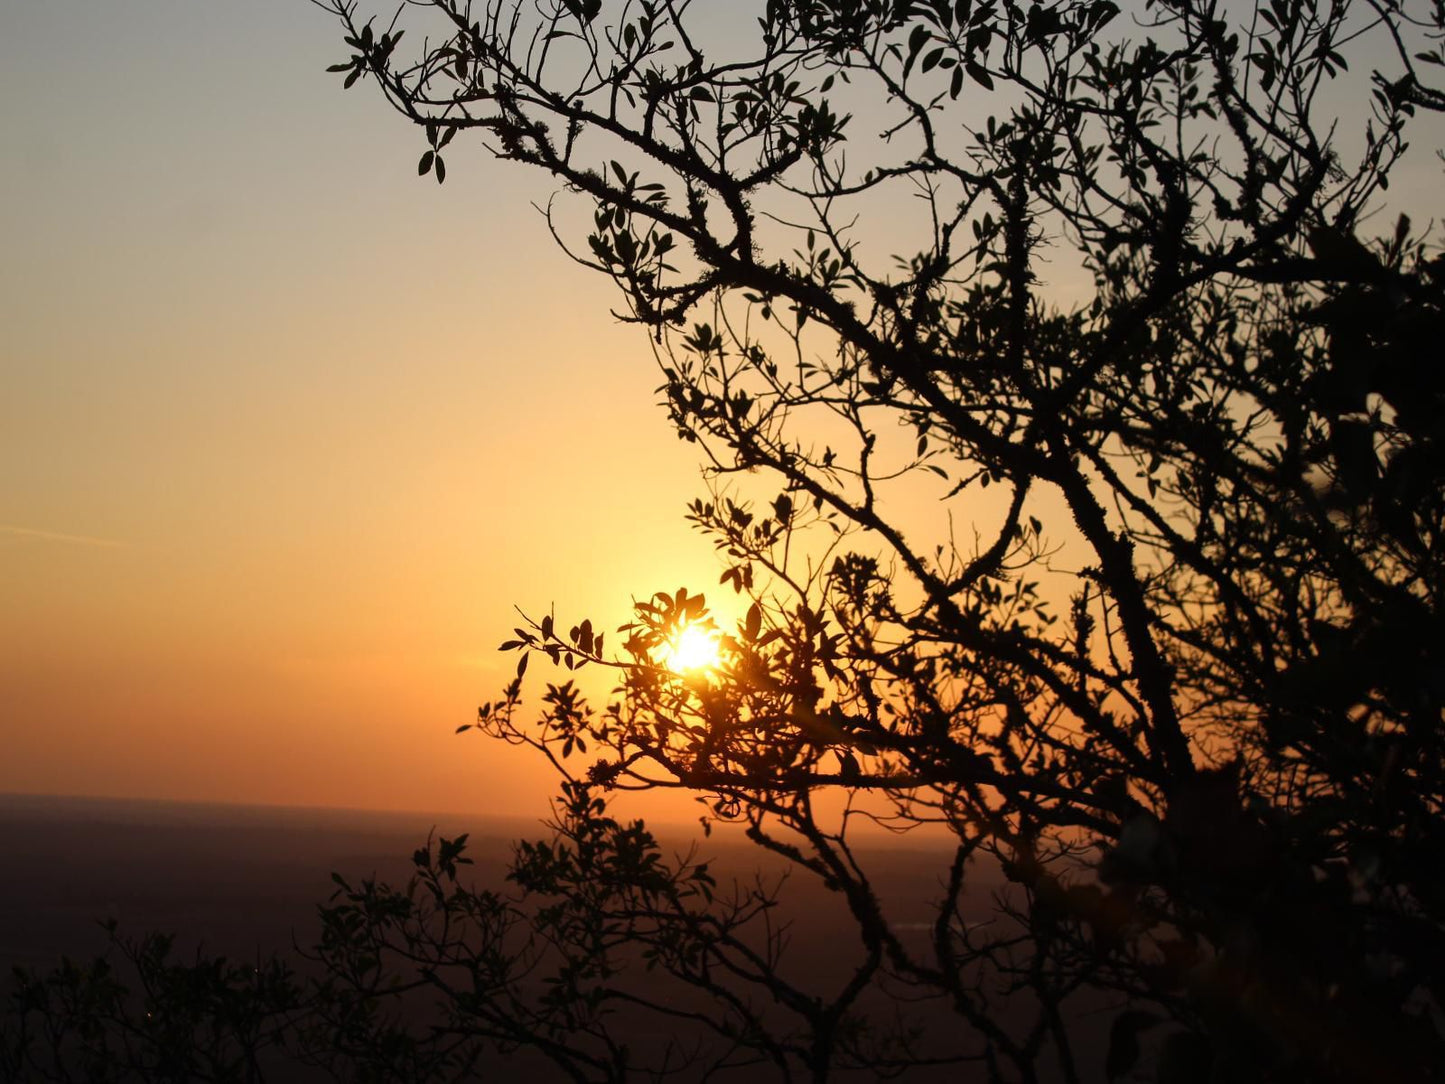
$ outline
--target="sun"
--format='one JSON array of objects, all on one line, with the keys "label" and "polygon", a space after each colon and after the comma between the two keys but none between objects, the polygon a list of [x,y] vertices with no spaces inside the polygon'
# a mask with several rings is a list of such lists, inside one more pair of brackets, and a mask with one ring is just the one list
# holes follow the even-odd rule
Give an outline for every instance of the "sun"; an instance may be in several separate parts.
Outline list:
[{"label": "sun", "polygon": [[681,674],[714,668],[721,662],[718,631],[695,622],[686,625],[670,639],[665,647],[663,661],[670,670]]}]

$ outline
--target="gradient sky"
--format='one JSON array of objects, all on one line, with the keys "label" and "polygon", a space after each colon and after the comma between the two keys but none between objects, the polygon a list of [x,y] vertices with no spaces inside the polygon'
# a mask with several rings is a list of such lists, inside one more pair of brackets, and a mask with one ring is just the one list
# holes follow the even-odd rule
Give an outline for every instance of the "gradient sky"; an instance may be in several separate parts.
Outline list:
[{"label": "gradient sky", "polygon": [[0,790],[397,808],[541,812],[545,772],[524,755],[452,733],[501,687],[516,659],[494,652],[514,622],[513,603],[535,613],[620,617],[630,596],[718,579],[710,547],[682,522],[682,505],[700,490],[693,455],[674,440],[651,392],[659,381],[643,340],[608,317],[612,288],[566,261],[529,204],[549,195],[549,180],[453,147],[447,186],[416,178],[422,139],[363,86],[346,93],[324,68],[347,53],[332,22],[301,0],[9,1],[0,18],[0,583]]},{"label": "gradient sky", "polygon": [[[508,679],[515,658],[495,653],[521,608],[616,625],[631,597],[682,585],[712,591],[719,571],[707,542],[687,529],[681,509],[699,490],[694,451],[676,441],[652,393],[659,380],[641,333],[612,321],[613,289],[557,252],[532,206],[556,186],[456,141],[445,187],[415,176],[423,140],[363,85],[347,93],[324,67],[348,55],[331,20],[302,0],[6,0],[0,17],[0,609],[0,791],[541,814],[550,776],[533,758],[454,730]],[[1426,151],[1396,175],[1395,204],[1434,210],[1441,169]],[[892,221],[864,223],[891,245],[903,231]],[[1441,145],[1438,118],[1422,145]]]}]

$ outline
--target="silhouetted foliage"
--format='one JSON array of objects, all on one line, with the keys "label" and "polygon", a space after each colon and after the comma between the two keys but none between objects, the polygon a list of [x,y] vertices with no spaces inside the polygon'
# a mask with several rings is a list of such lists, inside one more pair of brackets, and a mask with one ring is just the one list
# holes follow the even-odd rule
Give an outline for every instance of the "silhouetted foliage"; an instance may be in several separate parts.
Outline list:
[{"label": "silhouetted foliage", "polygon": [[176,960],[171,937],[151,933],[138,940],[122,937],[111,922],[112,953],[81,964],[68,960],[44,974],[17,968],[0,1023],[0,1081],[84,1081],[93,1084],[139,1080],[181,1084],[203,1081],[230,1084],[264,1080],[298,1017],[302,990],[289,966],[275,958],[248,963],[197,953],[192,963]]},{"label": "silhouetted foliage", "polygon": [[[319,0],[346,28],[345,84],[372,84],[426,135],[418,172],[443,181],[459,133],[562,184],[547,221],[574,259],[613,279],[656,351],[669,419],[706,456],[711,489],[687,514],[715,544],[747,616],[720,632],[721,664],[692,674],[668,670],[663,651],[685,624],[713,620],[701,594],[657,593],[615,634],[543,616],[502,646],[521,655],[516,680],[478,715],[477,729],[547,757],[562,780],[554,838],[518,848],[509,895],[476,892],[456,880],[461,841],[422,851],[410,886],[348,885],[324,912],[322,1010],[337,1055],[391,1067],[377,1079],[446,1078],[498,1051],[529,1050],[579,1081],[726,1070],[819,1080],[849,1068],[882,1075],[950,1065],[992,1080],[1435,1080],[1445,1064],[1441,720],[1445,704],[1445,261],[1386,196],[1411,123],[1445,106],[1433,74],[1445,59],[1445,10],[1439,3],[1155,0],[1126,13],[1111,1],[775,0],[745,10],[654,0],[410,1],[386,24],[346,0]],[[801,976],[783,953],[777,885],[764,879],[719,891],[705,864],[667,857],[647,830],[608,815],[609,792],[668,788],[699,794],[705,829],[737,825],[762,855],[834,893],[853,921],[839,976]],[[924,924],[896,911],[870,869],[862,825],[952,841]],[[536,719],[521,707],[527,659],[537,653],[561,668],[613,667],[618,687],[599,709],[570,681],[547,685]]]},{"label": "silhouetted foliage", "polygon": [[[705,604],[682,590],[639,605],[616,654],[585,620],[565,634],[549,617],[520,630],[504,648],[619,668],[615,700],[594,712],[571,683],[548,686],[539,721],[520,717],[521,678],[479,716],[481,730],[549,756],[578,800],[619,787],[685,787],[707,796],[709,813],[843,895],[858,928],[857,970],[803,1013],[810,1040],[779,1057],[818,1079],[853,1054],[838,1030],[874,983],[950,1001],[993,1076],[1076,1078],[1070,1006],[1096,994],[1117,1007],[1105,1073],[1133,1072],[1146,1036],[1159,1079],[1432,1077],[1441,1057],[1441,714],[1445,691],[1442,559],[1445,270],[1404,216],[1379,240],[1358,239],[1366,217],[1379,211],[1412,114],[1443,103],[1418,73],[1441,62],[1442,8],[1274,0],[1237,11],[1196,0],[1151,3],[1127,17],[1109,0],[1040,4],[771,2],[744,31],[684,3],[424,5],[437,19],[417,60],[397,60],[398,23],[379,33],[346,2],[328,4],[348,31],[348,82],[367,75],[428,137],[420,169],[444,180],[442,151],[474,129],[498,156],[538,166],[596,206],[579,261],[613,278],[658,350],[665,403],[680,436],[703,446],[715,485],[688,513],[724,556],[723,582],[752,600],[716,671],[688,679],[661,666],[662,648]],[[896,829],[943,825],[957,838],[926,946],[903,939],[851,846],[856,818]],[[1013,920],[982,934],[959,917],[975,855],[992,855],[1019,889],[999,903]],[[880,262],[874,218],[918,227],[914,248]],[[893,495],[906,487],[948,510],[946,533]],[[742,982],[789,1004],[771,964]],[[998,996],[1027,988],[1031,1010],[999,1015]],[[821,812],[827,794],[845,795],[843,814]],[[733,958],[720,936],[698,950]]]}]

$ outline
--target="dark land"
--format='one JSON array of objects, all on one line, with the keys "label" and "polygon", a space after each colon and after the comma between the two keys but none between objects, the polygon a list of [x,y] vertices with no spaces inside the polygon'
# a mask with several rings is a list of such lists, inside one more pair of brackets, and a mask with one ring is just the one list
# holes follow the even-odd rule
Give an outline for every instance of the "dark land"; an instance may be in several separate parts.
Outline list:
[{"label": "dark land", "polygon": [[[41,966],[102,951],[108,940],[101,920],[115,919],[122,932],[166,931],[183,943],[234,956],[284,950],[309,943],[318,929],[316,910],[334,891],[333,870],[353,880],[369,876],[403,885],[412,871],[411,854],[433,833],[450,838],[468,832],[469,877],[480,887],[502,886],[515,840],[547,836],[537,819],[0,794],[0,970],[7,974],[14,965]],[[863,852],[877,873],[879,893],[904,908],[916,907],[921,928],[948,862],[946,851],[882,838]],[[806,920],[795,923],[794,940],[800,953],[814,947],[836,961],[841,938],[853,937],[851,922],[826,893],[794,876],[784,894]],[[698,845],[720,880],[781,867],[751,845],[718,833]],[[665,854],[687,848],[686,827],[658,828]],[[985,885],[978,889],[981,918],[992,909]]]},{"label": "dark land", "polygon": [[[334,892],[333,870],[354,881],[371,876],[401,886],[412,873],[411,854],[432,833],[451,838],[469,832],[470,877],[478,887],[503,887],[515,839],[546,837],[546,829],[534,819],[0,795],[0,977],[16,966],[45,969],[66,957],[83,961],[106,950],[109,939],[102,920],[115,920],[121,935],[138,936],[152,930],[175,934],[177,950],[247,960],[310,946],[320,932],[317,909]],[[786,976],[827,988],[845,980],[858,956],[858,933],[837,895],[795,875],[785,888],[779,918],[790,923]],[[929,938],[931,910],[949,861],[946,850],[882,835],[863,851],[880,895],[897,918],[905,937]],[[719,832],[698,844],[721,884],[751,877],[761,866],[766,876],[777,876],[782,867],[749,843]],[[978,878],[968,906],[982,923],[993,914],[993,891],[1002,883],[996,874]],[[926,1029],[955,1030],[958,1021],[936,1004],[908,1009]],[[697,833],[663,827],[657,831],[666,853],[683,850]],[[917,1079],[959,1079],[955,1072],[938,1077],[928,1072]]]},{"label": "dark land", "polygon": [[330,872],[406,881],[412,853],[434,827],[445,836],[471,830],[478,881],[501,880],[514,836],[534,826],[520,819],[478,826],[416,814],[186,803],[0,795],[0,968],[7,974],[13,965],[41,966],[102,951],[109,938],[99,922],[114,918],[123,934],[157,930],[176,934],[179,943],[233,956],[289,950],[293,942],[308,944],[318,928],[315,909],[335,889]]}]

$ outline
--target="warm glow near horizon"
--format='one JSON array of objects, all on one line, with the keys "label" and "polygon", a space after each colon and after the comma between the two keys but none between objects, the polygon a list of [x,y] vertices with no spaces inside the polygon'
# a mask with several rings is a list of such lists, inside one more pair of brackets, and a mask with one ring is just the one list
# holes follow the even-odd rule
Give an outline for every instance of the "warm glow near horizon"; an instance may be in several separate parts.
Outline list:
[{"label": "warm glow near horizon", "polygon": [[547,178],[497,164],[479,148],[456,147],[445,187],[415,176],[420,133],[323,69],[345,51],[335,24],[313,6],[288,0],[229,6],[143,0],[128,5],[8,4],[0,12],[0,176],[7,212],[0,290],[0,791],[545,816],[556,780],[534,757],[453,731],[508,682],[516,660],[495,650],[522,610],[620,625],[634,596],[717,584],[714,553],[683,521],[684,504],[701,493],[695,450],[678,443],[654,401],[658,376],[645,338],[612,319],[613,289],[560,254],[533,206],[553,190]]},{"label": "warm glow near horizon", "polygon": [[[165,0],[94,4],[25,0],[0,6],[0,177],[6,214],[0,300],[0,791],[543,815],[556,778],[535,755],[455,731],[512,678],[516,658],[495,651],[522,612],[614,628],[631,618],[630,600],[680,588],[720,595],[713,612],[726,628],[737,600],[720,586],[717,554],[683,519],[686,502],[702,494],[697,446],[681,443],[657,403],[658,370],[644,334],[609,317],[619,301],[610,284],[559,253],[537,211],[559,187],[551,178],[491,159],[477,140],[452,145],[445,186],[416,175],[425,140],[364,84],[348,92],[324,69],[347,55],[335,22],[303,0],[218,4]],[[859,238],[880,262],[908,249],[927,204],[911,199],[860,218]],[[899,486],[909,541],[951,537],[954,513],[927,476]],[[960,505],[959,532],[996,519],[1006,499],[999,486]],[[747,33],[756,25],[729,6],[701,6],[710,34]],[[678,670],[712,665],[706,634],[685,633],[675,650]],[[1438,175],[1397,173],[1391,193],[1433,192]],[[591,207],[557,193],[562,224],[590,220]],[[607,674],[590,667],[577,680],[599,700],[607,696]],[[525,708],[550,675],[534,662]]]}]

